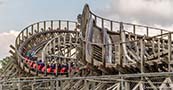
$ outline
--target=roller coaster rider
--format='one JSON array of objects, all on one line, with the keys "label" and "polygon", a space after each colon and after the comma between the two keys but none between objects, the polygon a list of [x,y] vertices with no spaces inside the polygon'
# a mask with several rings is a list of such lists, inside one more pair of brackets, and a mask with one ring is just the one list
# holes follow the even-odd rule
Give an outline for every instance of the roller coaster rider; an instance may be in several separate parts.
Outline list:
[{"label": "roller coaster rider", "polygon": [[[55,62],[53,62],[47,65],[47,70],[44,62],[45,61],[39,60],[37,60],[37,58],[35,54],[35,51],[33,50],[28,50],[26,53],[25,61],[26,61],[30,68],[31,66],[31,69],[36,69],[41,72],[44,73],[46,71],[48,73],[52,73],[56,74],[57,71],[58,75],[64,75],[68,76],[68,72],[74,72],[72,71],[76,72],[76,68],[77,69],[72,61],[69,66],[69,64],[64,62],[64,63],[59,64],[55,64]],[[57,68],[56,70],[56,65],[58,65]]]}]

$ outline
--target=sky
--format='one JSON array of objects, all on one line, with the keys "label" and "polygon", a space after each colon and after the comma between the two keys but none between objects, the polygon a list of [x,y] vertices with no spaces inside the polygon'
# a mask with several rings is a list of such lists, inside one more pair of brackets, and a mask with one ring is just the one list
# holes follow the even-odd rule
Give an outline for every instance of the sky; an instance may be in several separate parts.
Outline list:
[{"label": "sky", "polygon": [[14,44],[15,38],[17,35],[22,29],[35,22],[46,20],[76,20],[78,14],[82,13],[83,8],[86,3],[88,3],[92,11],[96,14],[100,16],[118,21],[141,24],[162,28],[169,29],[169,30],[173,29],[173,0],[0,0],[0,54],[0,60],[4,57],[9,55],[9,46],[10,44]]},{"label": "sky", "polygon": [[48,20],[72,20],[76,21],[77,15],[81,13],[85,4],[87,3],[92,7],[94,11],[100,9],[110,2],[107,0],[109,2],[105,2],[105,0],[0,0],[0,59],[1,59],[9,55],[9,46],[10,44],[14,44],[15,38],[21,30],[31,24],[39,21]]}]

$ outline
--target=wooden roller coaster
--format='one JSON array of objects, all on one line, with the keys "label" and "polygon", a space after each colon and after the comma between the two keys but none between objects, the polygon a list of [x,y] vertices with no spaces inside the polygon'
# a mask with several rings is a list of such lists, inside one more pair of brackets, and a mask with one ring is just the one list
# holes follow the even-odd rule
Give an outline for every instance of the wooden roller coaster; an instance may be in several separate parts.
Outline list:
[{"label": "wooden roller coaster", "polygon": [[110,20],[96,15],[90,10],[88,5],[84,5],[83,14],[78,16],[78,22],[61,20],[55,20],[43,21],[32,24],[22,30],[16,38],[15,46],[9,46],[13,49],[9,52],[14,56],[11,56],[11,62],[7,66],[3,74],[1,74],[0,85],[0,90],[12,90],[10,89],[19,90],[90,90],[173,90],[173,86],[172,77],[173,76],[172,69],[173,63],[172,59],[173,45],[173,33],[168,30],[146,26],[122,22]]}]

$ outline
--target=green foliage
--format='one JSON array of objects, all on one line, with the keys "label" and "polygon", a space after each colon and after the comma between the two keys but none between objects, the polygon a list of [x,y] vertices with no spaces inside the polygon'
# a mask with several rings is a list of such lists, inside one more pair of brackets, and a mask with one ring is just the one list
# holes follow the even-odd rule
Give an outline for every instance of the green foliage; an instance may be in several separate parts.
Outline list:
[{"label": "green foliage", "polygon": [[1,60],[0,61],[0,74],[2,72],[5,67],[6,67],[10,60],[10,58],[8,57],[6,57]]}]

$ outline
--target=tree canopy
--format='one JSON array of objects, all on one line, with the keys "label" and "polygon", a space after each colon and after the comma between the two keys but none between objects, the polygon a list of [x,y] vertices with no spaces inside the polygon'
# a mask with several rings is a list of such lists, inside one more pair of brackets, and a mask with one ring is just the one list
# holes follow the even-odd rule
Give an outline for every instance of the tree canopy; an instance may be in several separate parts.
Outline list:
[{"label": "tree canopy", "polygon": [[1,60],[0,61],[0,74],[2,72],[5,67],[6,67],[10,60],[10,58],[8,57],[6,57]]}]

